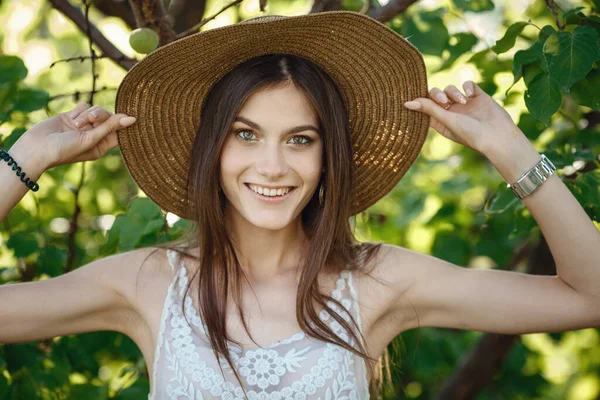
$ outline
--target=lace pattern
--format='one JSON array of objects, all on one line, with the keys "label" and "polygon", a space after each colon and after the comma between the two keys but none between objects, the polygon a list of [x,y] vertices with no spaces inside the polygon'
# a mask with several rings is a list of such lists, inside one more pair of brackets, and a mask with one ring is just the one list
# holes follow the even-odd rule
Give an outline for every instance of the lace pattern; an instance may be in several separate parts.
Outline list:
[{"label": "lace pattern", "polygon": [[[229,345],[232,360],[239,374],[249,399],[253,400],[308,399],[330,400],[337,399],[368,399],[365,363],[363,359],[337,345],[316,340],[300,331],[283,340],[260,348],[242,349],[234,345]],[[151,393],[148,400],[163,399],[173,400],[188,399],[195,400],[216,398],[223,399],[245,399],[244,393],[225,358],[220,355],[222,373],[210,345],[205,327],[189,295],[183,297],[188,281],[187,270],[175,252],[167,250],[169,261],[175,272],[166,296],[155,355]],[[344,310],[328,300],[328,305],[349,322],[352,314],[361,328],[357,298],[350,271],[343,270],[330,296],[343,304]],[[355,342],[329,313],[324,310],[319,313],[319,318],[347,343],[354,347]],[[185,316],[191,324],[190,328],[181,311],[181,301],[183,301]]]}]

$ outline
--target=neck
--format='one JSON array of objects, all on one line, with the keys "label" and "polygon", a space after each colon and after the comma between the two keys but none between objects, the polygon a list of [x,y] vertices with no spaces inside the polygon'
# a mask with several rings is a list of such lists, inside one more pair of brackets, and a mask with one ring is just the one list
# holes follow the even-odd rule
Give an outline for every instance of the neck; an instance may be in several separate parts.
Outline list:
[{"label": "neck", "polygon": [[242,270],[251,281],[260,282],[279,277],[299,276],[299,268],[303,251],[306,247],[308,239],[303,228],[300,216],[293,222],[281,230],[270,230],[257,227],[246,220],[237,213],[228,213],[226,216],[229,233],[235,247]]}]

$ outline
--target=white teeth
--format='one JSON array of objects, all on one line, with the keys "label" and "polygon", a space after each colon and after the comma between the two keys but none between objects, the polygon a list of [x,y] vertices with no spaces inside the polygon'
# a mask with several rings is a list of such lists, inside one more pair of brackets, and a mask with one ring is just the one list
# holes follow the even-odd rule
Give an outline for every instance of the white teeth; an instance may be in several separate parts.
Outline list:
[{"label": "white teeth", "polygon": [[287,194],[291,189],[290,187],[286,188],[272,189],[263,188],[259,186],[257,186],[251,185],[250,188],[255,192],[268,197],[279,196]]}]

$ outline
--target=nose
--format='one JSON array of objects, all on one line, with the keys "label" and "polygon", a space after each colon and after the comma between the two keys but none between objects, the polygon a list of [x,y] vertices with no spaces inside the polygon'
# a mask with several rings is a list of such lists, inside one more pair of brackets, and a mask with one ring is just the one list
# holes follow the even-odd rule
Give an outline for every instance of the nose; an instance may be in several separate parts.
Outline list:
[{"label": "nose", "polygon": [[257,172],[271,180],[275,180],[280,177],[285,175],[288,171],[289,167],[285,159],[285,156],[278,143],[265,143],[259,151],[258,157],[256,163]]}]

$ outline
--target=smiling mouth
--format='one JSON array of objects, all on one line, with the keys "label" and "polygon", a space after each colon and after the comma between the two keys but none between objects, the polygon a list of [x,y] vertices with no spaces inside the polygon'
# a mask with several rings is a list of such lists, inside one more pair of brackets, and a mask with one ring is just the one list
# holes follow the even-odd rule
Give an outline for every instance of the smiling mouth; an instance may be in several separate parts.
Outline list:
[{"label": "smiling mouth", "polygon": [[251,184],[249,183],[245,183],[246,186],[255,193],[256,193],[265,197],[280,197],[284,196],[295,189],[297,187],[293,186],[280,187],[276,189],[271,189],[258,185]]},{"label": "smiling mouth", "polygon": [[254,191],[248,183],[244,183],[244,184],[252,194],[256,196],[260,199],[272,201],[279,201],[284,199],[288,197],[294,192],[297,187],[293,186],[288,187],[291,189],[287,192],[287,193],[279,195],[275,195],[271,196],[258,193],[258,192]]}]

